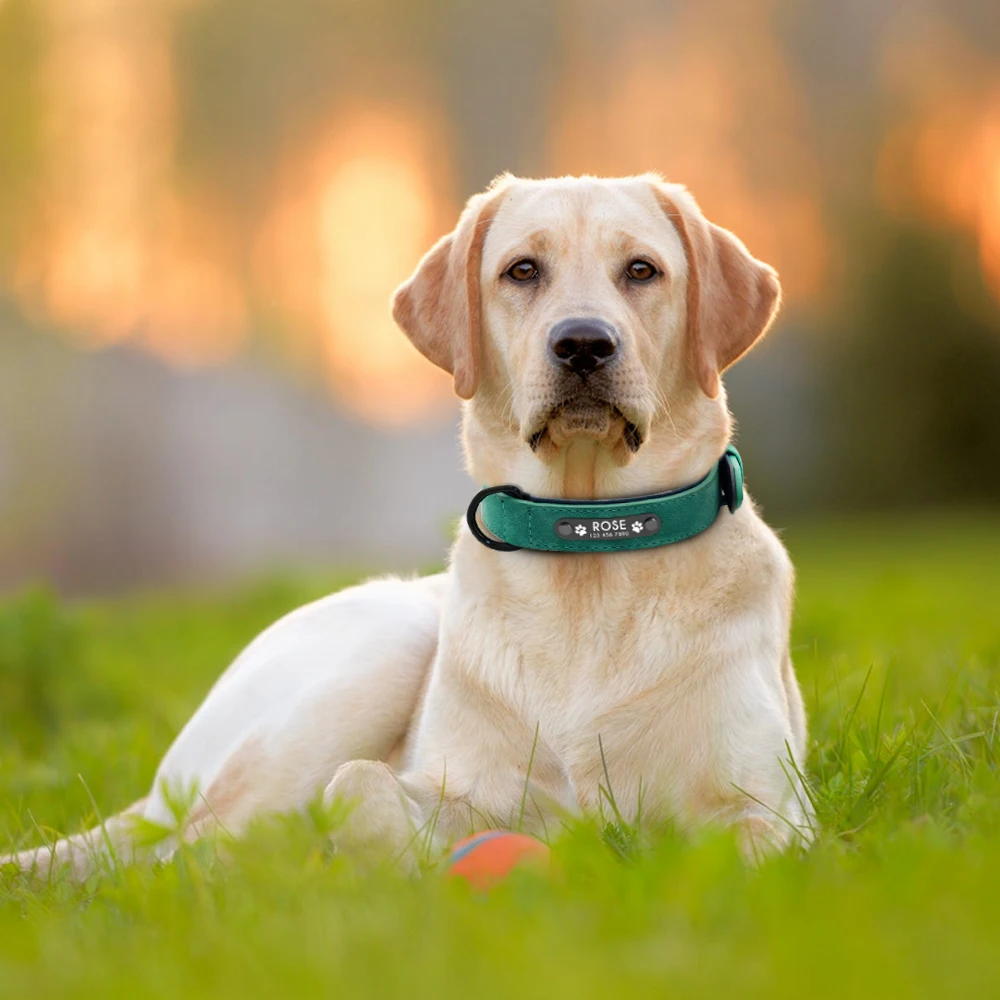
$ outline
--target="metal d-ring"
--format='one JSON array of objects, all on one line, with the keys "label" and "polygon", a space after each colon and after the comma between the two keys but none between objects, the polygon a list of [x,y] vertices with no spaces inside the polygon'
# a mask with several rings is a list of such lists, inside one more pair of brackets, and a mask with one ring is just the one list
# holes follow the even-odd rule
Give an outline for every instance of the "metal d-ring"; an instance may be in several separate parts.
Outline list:
[{"label": "metal d-ring", "polygon": [[720,492],[725,505],[729,510],[734,515],[738,507],[736,472],[733,466],[735,461],[727,451],[718,462]]},{"label": "metal d-ring", "polygon": [[477,518],[478,509],[483,500],[490,495],[501,493],[517,498],[523,498],[527,496],[520,488],[512,484],[507,484],[498,486],[486,488],[478,492],[473,498],[467,510],[467,523],[473,535],[481,544],[493,550],[507,552],[519,550],[523,547],[489,537],[479,526]]}]

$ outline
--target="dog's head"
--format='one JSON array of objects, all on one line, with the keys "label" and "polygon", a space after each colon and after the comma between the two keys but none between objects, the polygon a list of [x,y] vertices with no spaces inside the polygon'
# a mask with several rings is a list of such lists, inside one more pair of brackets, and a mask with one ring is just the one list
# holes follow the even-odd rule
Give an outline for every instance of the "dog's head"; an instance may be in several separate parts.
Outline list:
[{"label": "dog's head", "polygon": [[393,317],[422,353],[454,376],[456,393],[472,403],[478,418],[542,462],[551,463],[576,440],[594,441],[618,467],[628,464],[664,423],[675,423],[681,410],[714,400],[722,411],[719,375],[763,336],[777,309],[781,290],[774,270],[753,258],[733,234],[708,222],[686,190],[651,176],[624,179],[566,178],[537,181],[504,177],[470,200],[455,230],[432,248],[393,299]]}]

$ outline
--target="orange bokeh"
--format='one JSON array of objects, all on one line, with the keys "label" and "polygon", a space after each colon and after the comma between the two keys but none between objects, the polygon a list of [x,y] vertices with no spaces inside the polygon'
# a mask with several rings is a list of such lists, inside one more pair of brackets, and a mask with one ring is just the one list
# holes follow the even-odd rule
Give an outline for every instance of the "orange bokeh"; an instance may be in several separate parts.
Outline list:
[{"label": "orange bokeh", "polygon": [[917,213],[972,232],[977,241],[981,271],[994,297],[1000,302],[1000,65],[977,52],[941,22],[925,19],[901,24],[899,36],[887,50],[882,65],[887,88],[907,106],[904,120],[889,133],[880,149],[877,183],[881,203],[896,214]]},{"label": "orange bokeh", "polygon": [[42,320],[66,330],[84,347],[98,347],[124,340],[136,341],[171,362],[191,364],[226,361],[244,338],[245,314],[242,292],[234,277],[224,234],[225,224],[210,207],[177,190],[171,173],[175,128],[174,85],[165,6],[116,0],[46,0],[48,44],[41,72],[46,112],[44,134],[45,172],[40,181],[41,219],[21,261],[16,281],[24,303]]},{"label": "orange bokeh", "polygon": [[367,418],[385,422],[403,421],[446,404],[450,397],[449,378],[434,369],[409,345],[392,320],[388,306],[393,289],[409,275],[425,250],[449,226],[453,203],[443,194],[449,189],[446,133],[441,124],[422,110],[359,105],[346,109],[329,122],[322,137],[290,156],[275,188],[271,213],[263,228],[256,253],[257,276],[299,327],[299,351],[307,357],[317,354],[338,397]]}]

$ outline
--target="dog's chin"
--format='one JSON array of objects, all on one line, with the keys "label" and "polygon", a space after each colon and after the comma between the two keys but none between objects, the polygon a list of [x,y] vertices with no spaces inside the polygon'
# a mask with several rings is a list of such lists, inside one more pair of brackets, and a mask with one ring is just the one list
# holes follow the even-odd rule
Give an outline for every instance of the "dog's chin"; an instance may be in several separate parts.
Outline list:
[{"label": "dog's chin", "polygon": [[555,406],[534,423],[526,438],[528,445],[542,461],[551,461],[565,448],[576,441],[590,440],[607,449],[618,464],[625,465],[643,445],[646,436],[638,421],[627,416],[617,407],[609,403],[588,402],[584,404],[564,403]]}]

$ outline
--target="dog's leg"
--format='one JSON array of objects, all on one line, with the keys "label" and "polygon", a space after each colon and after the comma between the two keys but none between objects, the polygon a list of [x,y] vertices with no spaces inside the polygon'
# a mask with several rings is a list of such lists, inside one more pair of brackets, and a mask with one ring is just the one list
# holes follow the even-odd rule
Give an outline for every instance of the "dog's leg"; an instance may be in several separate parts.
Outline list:
[{"label": "dog's leg", "polygon": [[718,818],[735,830],[740,851],[749,864],[756,864],[772,854],[783,852],[793,845],[804,848],[813,840],[815,820],[812,805],[802,780],[791,761],[780,757],[773,767],[758,775],[749,787],[740,787],[736,796]]},{"label": "dog's leg", "polygon": [[[512,827],[517,818],[516,812],[499,819],[476,810],[468,798],[449,794],[441,782],[423,774],[398,774],[382,761],[355,760],[341,766],[323,795],[326,803],[339,801],[349,808],[345,823],[333,833],[333,845],[363,867],[389,863],[406,872],[414,872],[423,861],[433,860],[456,839],[493,826]],[[534,826],[529,815],[528,827]]]},{"label": "dog's leg", "polygon": [[143,798],[99,826],[85,832],[61,839],[54,843],[0,857],[0,868],[10,864],[40,880],[47,880],[56,869],[67,867],[76,878],[83,878],[103,864],[128,863],[133,860],[134,852],[131,834],[131,825],[136,818],[142,815],[148,800]]},{"label": "dog's leg", "polygon": [[798,766],[803,766],[804,759],[806,752],[806,736],[807,730],[805,706],[790,655],[784,659],[782,667],[782,680],[788,704],[789,718],[792,733],[791,748],[794,754]]},{"label": "dog's leg", "polygon": [[781,853],[789,847],[792,837],[790,832],[781,821],[777,823],[761,815],[750,814],[743,817],[732,825],[736,832],[738,850],[748,865],[757,865],[769,856]]},{"label": "dog's leg", "polygon": [[[136,815],[175,831],[186,840],[215,828],[238,835],[256,815],[300,809],[322,790],[340,765],[355,758],[385,759],[405,737],[426,682],[436,645],[445,581],[443,575],[409,581],[386,579],[351,588],[293,612],[258,637],[222,676],[164,757],[149,797],[105,824],[119,858],[130,861],[134,854],[128,827]],[[46,874],[52,867],[70,863],[75,876],[85,877],[106,852],[106,833],[101,828],[51,845],[0,859],[23,870]],[[192,808],[177,831],[176,801],[191,797]],[[162,857],[170,852],[170,840],[155,852]]]},{"label": "dog's leg", "polygon": [[455,688],[465,683],[439,658],[402,774],[381,762],[357,760],[342,765],[326,790],[325,801],[339,799],[352,808],[343,827],[334,833],[334,846],[364,863],[393,860],[410,872],[422,861],[434,858],[455,840],[486,829],[509,829],[545,836],[552,822],[578,813],[578,800],[562,761],[535,729],[499,702],[478,698],[457,699]]},{"label": "dog's leg", "polygon": [[343,825],[334,834],[334,846],[364,866],[394,861],[405,871],[413,871],[419,862],[423,848],[426,818],[418,802],[412,798],[389,766],[382,761],[354,760],[342,765],[324,792],[324,802],[328,805],[336,801],[342,802],[350,810]]}]

